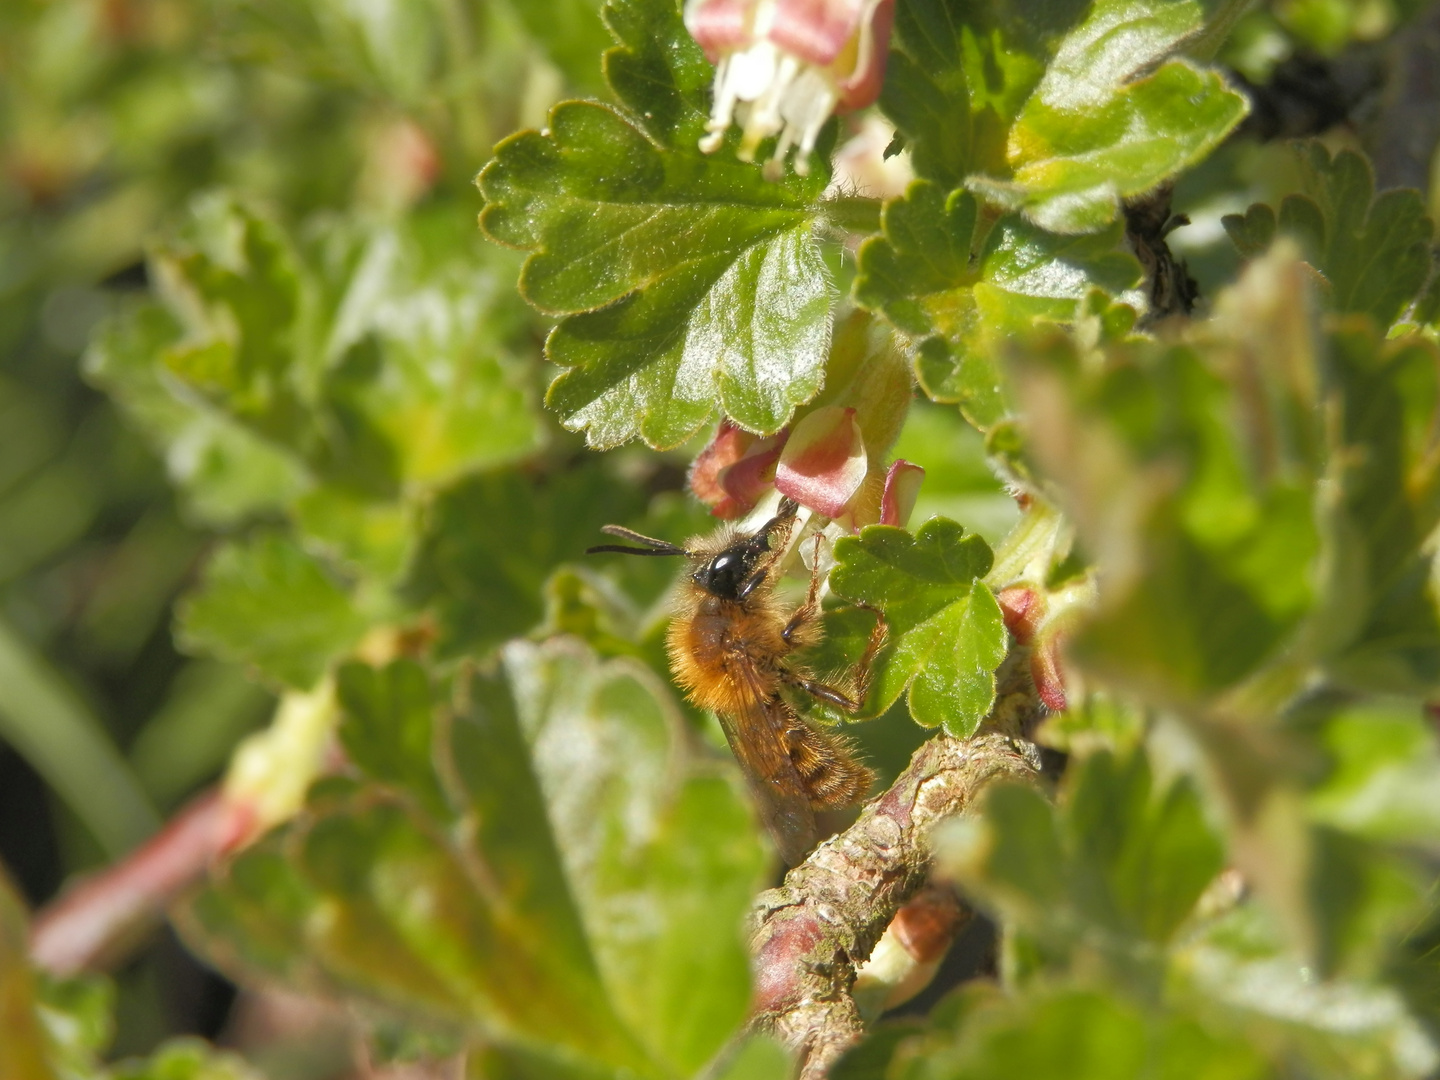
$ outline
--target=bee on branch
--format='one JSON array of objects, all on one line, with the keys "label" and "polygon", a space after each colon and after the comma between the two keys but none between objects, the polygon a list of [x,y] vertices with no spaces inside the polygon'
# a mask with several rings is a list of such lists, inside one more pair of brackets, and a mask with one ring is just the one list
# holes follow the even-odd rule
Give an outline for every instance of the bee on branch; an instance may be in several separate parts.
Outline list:
[{"label": "bee on branch", "polygon": [[864,797],[874,778],[845,739],[807,724],[785,695],[797,692],[851,714],[859,713],[867,693],[871,665],[886,637],[886,624],[878,618],[863,655],[841,687],[819,680],[793,657],[822,638],[820,592],[823,579],[817,558],[805,600],[791,613],[776,592],[778,572],[797,521],[798,504],[782,499],[775,516],[753,533],[740,533],[728,525],[713,537],[693,539],[682,547],[610,524],[602,531],[640,546],[599,544],[586,554],[613,552],[642,556],[683,556],[691,564],[678,585],[667,647],[674,676],[695,706],[716,712],[782,857],[791,865],[798,863],[817,840],[815,812],[851,805]]}]

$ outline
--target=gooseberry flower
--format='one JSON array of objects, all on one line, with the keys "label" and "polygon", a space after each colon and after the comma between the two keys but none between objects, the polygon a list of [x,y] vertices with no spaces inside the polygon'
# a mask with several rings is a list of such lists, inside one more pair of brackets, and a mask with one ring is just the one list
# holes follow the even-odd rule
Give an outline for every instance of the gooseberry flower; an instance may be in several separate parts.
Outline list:
[{"label": "gooseberry flower", "polygon": [[718,148],[733,120],[743,127],[739,158],[750,161],[762,139],[780,136],[771,163],[777,168],[794,146],[800,147],[794,167],[801,176],[808,174],[808,159],[822,126],[834,111],[860,109],[874,102],[880,93],[895,0],[686,0],[685,25],[717,69],[712,114],[699,147],[708,154]]},{"label": "gooseberry flower", "polygon": [[855,407],[823,406],[803,416],[794,427],[766,437],[749,434],[725,419],[709,445],[698,456],[688,478],[692,492],[718,517],[731,519],[743,516],[774,490],[795,500],[802,506],[830,520],[836,536],[875,523],[905,526],[915,503],[925,470],[900,458],[891,463],[883,476],[870,464]]},{"label": "gooseberry flower", "polygon": [[753,508],[774,482],[776,464],[787,437],[787,429],[766,438],[746,432],[726,418],[721,423],[716,435],[695,460],[689,475],[690,486],[695,495],[710,507],[714,516],[724,519],[741,517]]},{"label": "gooseberry flower", "polygon": [[831,519],[840,517],[865,480],[868,469],[866,450],[854,408],[827,406],[813,410],[798,423],[779,456],[774,485],[783,494]]}]

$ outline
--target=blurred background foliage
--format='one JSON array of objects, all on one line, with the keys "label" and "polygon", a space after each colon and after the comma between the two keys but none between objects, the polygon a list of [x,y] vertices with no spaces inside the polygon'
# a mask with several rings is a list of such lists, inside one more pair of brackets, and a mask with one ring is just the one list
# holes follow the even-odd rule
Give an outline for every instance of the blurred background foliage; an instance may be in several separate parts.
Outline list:
[{"label": "blurred background foliage", "polygon": [[[607,95],[599,58],[612,41],[589,0],[7,0],[0,8],[0,854],[30,907],[52,900],[67,878],[129,852],[185,801],[220,776],[238,743],[265,723],[282,694],[309,691],[338,655],[387,664],[420,642],[441,658],[478,657],[536,629],[577,633],[605,662],[511,646],[504,663],[517,688],[544,665],[576,665],[595,693],[655,697],[637,660],[663,672],[655,608],[671,569],[651,564],[565,570],[608,520],[677,538],[706,528],[706,517],[680,490],[696,444],[663,454],[629,448],[597,458],[540,407],[552,370],[540,357],[547,323],[515,296],[521,256],[481,239],[474,176],[503,136],[545,123],[547,108],[567,95]],[[1329,64],[1323,109],[1341,108],[1333,145],[1375,148],[1399,114],[1375,89],[1399,28],[1423,6],[1400,0],[1268,0],[1241,21],[1219,58],[1258,88],[1306,65]],[[115,972],[114,1023],[96,1018],[75,1044],[116,1057],[149,1051],[167,1036],[189,1032],[243,1041],[265,1018],[231,1016],[233,990],[164,935]],[[1175,202],[1194,222],[1173,239],[1212,296],[1241,264],[1220,218],[1295,190],[1302,166],[1276,144],[1242,136],[1181,180]],[[915,521],[943,512],[997,544],[1017,515],[986,461],[984,439],[953,410],[917,401],[896,452],[929,469]],[[634,798],[660,800],[692,847],[724,828],[715,880],[756,879],[760,860],[728,795],[711,792],[704,767],[666,764],[668,714],[637,735],[668,780]],[[339,1074],[349,1054],[343,1022],[321,1015],[312,1038],[255,1052],[274,1077]],[[374,828],[401,846],[425,831],[414,822],[457,812],[426,754],[404,785],[434,788],[434,803]],[[898,771],[922,732],[876,720],[857,735],[886,776]],[[404,697],[353,672],[339,680],[349,724]],[[608,885],[600,881],[574,911],[550,913],[566,934],[591,934]],[[683,1072],[715,1048],[679,1037],[642,1051]],[[352,729],[346,746],[361,769],[383,779],[404,749],[371,750]],[[1131,1018],[1063,994],[1043,1008],[1096,1015],[1125,1036]],[[715,1016],[738,1014],[743,972],[716,991]],[[538,783],[553,799],[559,761],[536,751]],[[196,918],[247,918],[234,897],[217,899]],[[826,251],[844,285],[854,262],[838,242]],[[323,821],[312,824],[304,856],[323,862]],[[628,1024],[655,1003],[641,995],[617,1005]],[[110,1000],[66,1003],[74,1016],[104,1016]],[[660,868],[645,890],[705,867]],[[487,674],[465,693],[501,700]],[[337,821],[354,791],[325,793]],[[740,912],[749,898],[719,894],[714,903]],[[595,1051],[623,1066],[634,1046]],[[1000,831],[1033,808],[996,813]],[[518,690],[513,710],[545,713]],[[266,850],[242,864],[262,874]]]}]

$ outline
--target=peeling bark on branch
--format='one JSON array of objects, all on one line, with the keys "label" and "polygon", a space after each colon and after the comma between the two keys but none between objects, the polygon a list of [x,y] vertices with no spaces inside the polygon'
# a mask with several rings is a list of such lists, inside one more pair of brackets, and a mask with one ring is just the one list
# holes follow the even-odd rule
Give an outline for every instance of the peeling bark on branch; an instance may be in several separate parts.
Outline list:
[{"label": "peeling bark on branch", "polygon": [[998,733],[995,722],[968,740],[939,735],[922,746],[893,786],[869,806],[851,828],[827,841],[788,874],[783,885],[758,897],[751,947],[756,969],[755,1027],[773,1032],[802,1054],[801,1080],[818,1080],[863,1033],[863,1022],[850,992],[857,971],[899,909],[924,883],[930,867],[929,831],[938,823],[964,812],[987,784],[999,780],[1034,781],[1040,773],[1039,750],[1018,732],[1029,726],[1017,721],[1016,709],[1034,719],[1033,690],[1001,698],[997,712],[1009,715],[1012,734]]}]

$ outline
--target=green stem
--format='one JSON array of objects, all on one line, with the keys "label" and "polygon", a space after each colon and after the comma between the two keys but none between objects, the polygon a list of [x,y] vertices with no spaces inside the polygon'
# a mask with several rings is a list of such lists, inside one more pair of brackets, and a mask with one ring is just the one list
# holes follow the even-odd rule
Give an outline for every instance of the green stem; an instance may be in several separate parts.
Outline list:
[{"label": "green stem", "polygon": [[1035,499],[1015,526],[995,551],[994,562],[984,581],[993,588],[1001,588],[1018,580],[1028,580],[1038,584],[1044,581],[1063,530],[1068,526],[1060,511],[1043,500]]},{"label": "green stem", "polygon": [[1216,14],[1200,32],[1186,44],[1184,52],[1190,57],[1200,61],[1211,61],[1229,37],[1235,26],[1254,4],[1254,0],[1224,0]]},{"label": "green stem", "polygon": [[112,858],[125,854],[159,829],[160,819],[131,770],[97,721],[59,674],[12,629],[0,621],[0,735],[16,749],[71,808]]}]

